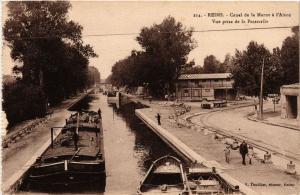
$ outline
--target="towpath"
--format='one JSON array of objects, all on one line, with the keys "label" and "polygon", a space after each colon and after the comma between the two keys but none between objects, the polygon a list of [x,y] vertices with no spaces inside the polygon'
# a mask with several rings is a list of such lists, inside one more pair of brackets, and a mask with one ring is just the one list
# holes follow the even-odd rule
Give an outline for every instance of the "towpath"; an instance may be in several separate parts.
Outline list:
[{"label": "towpath", "polygon": [[[261,194],[296,194],[300,192],[300,188],[299,175],[287,175],[282,168],[274,164],[265,164],[261,162],[262,157],[258,155],[254,160],[252,165],[247,164],[246,166],[242,165],[241,157],[238,150],[231,150],[231,160],[229,164],[225,162],[224,153],[225,144],[224,143],[224,139],[215,139],[215,134],[205,128],[205,125],[198,121],[198,125],[185,124],[189,127],[183,126],[178,126],[177,122],[171,117],[174,113],[174,107],[170,106],[170,103],[159,101],[154,101],[150,104],[147,100],[135,99],[137,101],[147,104],[150,108],[139,110],[151,120],[157,122],[156,115],[158,112],[161,116],[161,127],[162,127],[190,148],[212,164],[218,164],[224,168],[222,171],[248,186],[255,191]],[[198,116],[215,113],[220,113],[209,110],[204,110],[197,106],[192,106],[191,111],[178,118],[182,121],[194,115]],[[209,122],[217,125],[223,127],[220,117],[214,117]],[[247,105],[237,105],[233,107],[243,107]],[[193,122],[197,121],[197,117],[191,119]],[[232,132],[233,134],[238,136],[238,132]],[[259,135],[260,131],[255,133]],[[232,111],[236,113],[240,111]],[[232,121],[229,123],[237,123]],[[227,116],[224,120],[228,119]],[[264,136],[266,135],[262,134],[260,135]]]},{"label": "towpath", "polygon": [[[33,127],[29,133],[21,136],[17,137],[15,141],[11,143],[9,143],[7,148],[3,148],[2,153],[2,191],[6,190],[11,186],[5,186],[11,184],[11,181],[17,180],[20,175],[16,173],[21,173],[27,169],[26,165],[30,159],[38,157],[36,153],[37,153],[50,138],[50,127],[60,127],[64,125],[66,117],[67,119],[71,112],[67,110],[68,108],[76,102],[81,99],[87,94],[91,92],[91,90],[84,93],[72,98],[65,101],[53,108],[51,114],[47,115],[44,120],[34,127]],[[19,128],[15,128],[13,133],[16,133],[21,130],[26,127],[22,124]]]}]

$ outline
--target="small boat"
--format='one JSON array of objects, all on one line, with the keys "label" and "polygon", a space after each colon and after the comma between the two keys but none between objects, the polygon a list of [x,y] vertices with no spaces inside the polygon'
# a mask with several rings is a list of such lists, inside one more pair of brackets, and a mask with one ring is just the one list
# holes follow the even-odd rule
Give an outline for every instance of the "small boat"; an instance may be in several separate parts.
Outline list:
[{"label": "small boat", "polygon": [[189,194],[195,194],[199,195],[206,194],[244,194],[239,190],[239,186],[234,186],[225,181],[218,173],[217,174],[214,168],[213,169],[205,167],[201,165],[197,165],[192,167],[188,168],[188,172],[186,176],[187,181],[187,185]]},{"label": "small boat", "polygon": [[72,184],[96,182],[105,179],[105,164],[103,144],[103,133],[101,117],[97,112],[89,111],[85,111],[72,114],[70,118],[66,120],[66,124],[62,129],[60,134],[53,140],[53,128],[51,128],[51,144],[40,157],[38,157],[35,163],[31,168],[29,174],[29,179],[30,183],[34,184],[50,186],[57,185],[62,185],[66,186]]},{"label": "small boat", "polygon": [[119,102],[119,97],[120,95],[118,91],[108,91],[107,94],[107,103],[110,104],[116,103]]},{"label": "small boat", "polygon": [[162,193],[173,194],[181,194],[186,188],[185,184],[186,182],[182,164],[180,160],[172,156],[165,156],[160,158],[153,162],[153,163],[146,174],[144,180],[142,181],[138,190],[138,194],[158,194]]}]

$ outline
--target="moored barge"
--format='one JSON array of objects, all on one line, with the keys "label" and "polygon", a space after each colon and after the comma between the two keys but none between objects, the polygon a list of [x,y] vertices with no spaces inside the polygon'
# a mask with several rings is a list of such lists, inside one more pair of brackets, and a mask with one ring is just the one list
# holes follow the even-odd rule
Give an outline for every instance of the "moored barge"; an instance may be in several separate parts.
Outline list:
[{"label": "moored barge", "polygon": [[[31,168],[29,178],[31,183],[36,184],[49,186],[58,185],[65,185],[97,182],[105,180],[105,163],[103,143],[103,131],[101,117],[101,112],[83,111],[71,115],[69,119],[66,120],[66,124],[62,129],[60,134],[56,138],[52,140],[51,144],[40,157],[38,157],[35,163]],[[53,127],[51,130],[51,137],[53,137]]]},{"label": "moored barge", "polygon": [[215,171],[215,168],[208,168],[200,164],[197,164],[187,168],[186,174],[186,178],[188,190],[187,189],[186,194],[204,195],[208,194],[212,194],[233,195],[231,194],[240,195],[245,195],[239,190],[239,186],[234,186],[227,182],[220,174]]},{"label": "moored barge", "polygon": [[163,193],[170,194],[176,194],[176,195],[180,194],[186,190],[186,180],[183,168],[182,162],[175,157],[171,156],[165,156],[160,158],[153,162],[153,163],[146,174],[138,189],[138,194],[159,194]]}]

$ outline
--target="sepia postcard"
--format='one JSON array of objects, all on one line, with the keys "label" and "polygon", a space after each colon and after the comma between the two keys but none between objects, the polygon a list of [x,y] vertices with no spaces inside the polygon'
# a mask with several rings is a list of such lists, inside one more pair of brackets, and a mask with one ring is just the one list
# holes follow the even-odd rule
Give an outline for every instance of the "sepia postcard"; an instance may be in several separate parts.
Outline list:
[{"label": "sepia postcard", "polygon": [[77,1],[1,1],[1,76],[2,80],[1,129],[1,190],[2,194],[169,194],[190,195],[194,194],[289,195],[300,195],[300,138],[299,29],[300,5],[297,1]]}]

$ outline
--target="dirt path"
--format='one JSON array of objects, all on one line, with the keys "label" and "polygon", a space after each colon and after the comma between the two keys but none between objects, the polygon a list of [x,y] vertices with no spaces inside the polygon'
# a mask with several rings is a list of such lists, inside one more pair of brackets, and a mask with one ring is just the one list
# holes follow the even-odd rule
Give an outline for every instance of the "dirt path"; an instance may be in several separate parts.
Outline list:
[{"label": "dirt path", "polygon": [[[52,114],[46,115],[45,120],[31,130],[31,133],[25,135],[21,137],[18,137],[15,143],[10,143],[7,148],[3,148],[2,153],[2,183],[4,183],[15,173],[22,168],[26,163],[28,161],[34,156],[35,152],[39,150],[50,138],[50,127],[59,127],[63,126],[65,122],[65,118],[68,118],[71,112],[66,110],[72,103],[83,97],[86,93],[73,98],[67,100],[63,102],[59,105],[52,109]],[[27,125],[23,124],[15,127],[14,131],[19,131]],[[30,123],[30,121],[27,122]]]}]

